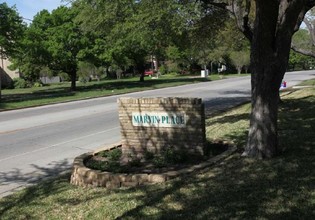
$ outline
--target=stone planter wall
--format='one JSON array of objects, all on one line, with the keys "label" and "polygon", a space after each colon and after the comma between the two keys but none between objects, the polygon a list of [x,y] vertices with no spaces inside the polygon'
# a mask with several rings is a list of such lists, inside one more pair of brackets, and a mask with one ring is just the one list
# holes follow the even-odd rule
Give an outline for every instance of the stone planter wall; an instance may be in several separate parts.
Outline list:
[{"label": "stone planter wall", "polygon": [[149,173],[127,174],[118,174],[107,172],[102,172],[97,170],[93,170],[88,168],[84,165],[84,161],[88,159],[98,152],[86,153],[76,157],[73,164],[73,168],[70,183],[77,186],[90,187],[104,187],[108,188],[131,187],[155,183],[162,183],[168,180],[184,175],[197,172],[218,162],[222,160],[236,151],[236,147],[232,147],[228,149],[228,150],[221,154],[208,160],[208,161],[182,169],[178,170],[161,173]]}]

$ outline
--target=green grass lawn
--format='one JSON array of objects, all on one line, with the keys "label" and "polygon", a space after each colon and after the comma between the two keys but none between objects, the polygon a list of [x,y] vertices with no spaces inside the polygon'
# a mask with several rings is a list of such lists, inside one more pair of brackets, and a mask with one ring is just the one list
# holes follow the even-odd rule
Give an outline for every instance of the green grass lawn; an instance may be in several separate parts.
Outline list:
[{"label": "green grass lawn", "polygon": [[100,188],[83,188],[69,185],[69,175],[65,175],[53,180],[45,181],[0,200],[0,219],[182,219],[315,219],[315,94],[315,88],[305,88],[300,90],[295,90],[283,97],[283,102],[280,107],[279,126],[280,145],[284,152],[278,157],[267,160],[257,160],[241,157],[247,133],[249,113],[250,108],[248,104],[233,109],[225,113],[216,115],[207,120],[207,139],[212,140],[224,140],[233,141],[238,147],[239,151],[215,166],[207,168],[203,172],[170,181],[166,183],[135,188],[127,188],[112,190]]},{"label": "green grass lawn", "polygon": [[314,88],[315,84],[315,80],[308,80],[303,82],[299,85],[306,86],[313,86]]},{"label": "green grass lawn", "polygon": [[182,85],[221,79],[230,76],[228,75],[223,76],[217,75],[210,75],[209,78],[205,78],[186,76],[163,75],[158,79],[153,79],[149,77],[145,77],[145,82],[141,83],[138,77],[118,80],[106,80],[98,82],[95,81],[86,83],[78,83],[76,92],[69,92],[70,83],[53,84],[53,85],[36,88],[5,90],[2,91],[2,99],[0,102],[0,111],[4,110],[21,108],[41,105],[62,102],[78,100],[82,99],[99,97],[148,90]]}]

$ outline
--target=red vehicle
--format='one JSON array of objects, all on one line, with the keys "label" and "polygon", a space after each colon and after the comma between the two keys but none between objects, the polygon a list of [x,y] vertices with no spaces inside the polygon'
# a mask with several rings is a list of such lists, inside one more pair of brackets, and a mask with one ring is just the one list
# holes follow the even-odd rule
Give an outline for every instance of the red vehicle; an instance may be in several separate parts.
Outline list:
[{"label": "red vehicle", "polygon": [[144,75],[147,76],[151,76],[155,73],[154,72],[152,69],[148,69],[144,71]]}]

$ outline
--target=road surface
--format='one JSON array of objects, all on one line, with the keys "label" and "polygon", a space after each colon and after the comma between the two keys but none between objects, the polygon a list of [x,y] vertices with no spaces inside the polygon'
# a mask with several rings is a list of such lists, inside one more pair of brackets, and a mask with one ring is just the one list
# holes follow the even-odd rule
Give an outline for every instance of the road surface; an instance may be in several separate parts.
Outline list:
[{"label": "road surface", "polygon": [[[115,143],[120,141],[120,131],[118,117],[117,98],[122,97],[167,97],[171,96],[182,97],[198,97],[203,99],[208,113],[214,111],[226,108],[240,103],[250,99],[250,77],[240,77],[211,82],[207,82],[170,88],[147,91],[115,96],[38,107],[4,112],[0,112],[0,197],[5,196],[17,190],[30,184],[34,184],[40,179],[50,176],[56,175],[70,168],[74,157],[86,152],[94,150],[102,146]],[[304,71],[302,72],[295,72],[286,74],[285,79],[288,86],[292,86],[306,79],[315,78],[315,71]]]}]

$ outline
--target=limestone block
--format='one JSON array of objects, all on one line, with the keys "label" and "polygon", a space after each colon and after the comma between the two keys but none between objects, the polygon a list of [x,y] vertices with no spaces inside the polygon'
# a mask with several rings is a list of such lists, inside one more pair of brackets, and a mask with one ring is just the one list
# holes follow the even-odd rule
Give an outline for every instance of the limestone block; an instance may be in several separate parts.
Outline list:
[{"label": "limestone block", "polygon": [[139,183],[137,182],[122,182],[121,185],[123,187],[135,187],[139,185]]},{"label": "limestone block", "polygon": [[112,181],[108,181],[106,184],[106,188],[113,189],[119,188],[121,185],[121,183],[120,182]]},{"label": "limestone block", "polygon": [[148,181],[152,183],[162,183],[166,181],[166,175],[164,174],[150,174],[148,178]]},{"label": "limestone block", "polygon": [[132,182],[137,182],[141,185],[147,182],[148,182],[149,176],[148,174],[133,174],[132,177]]}]

